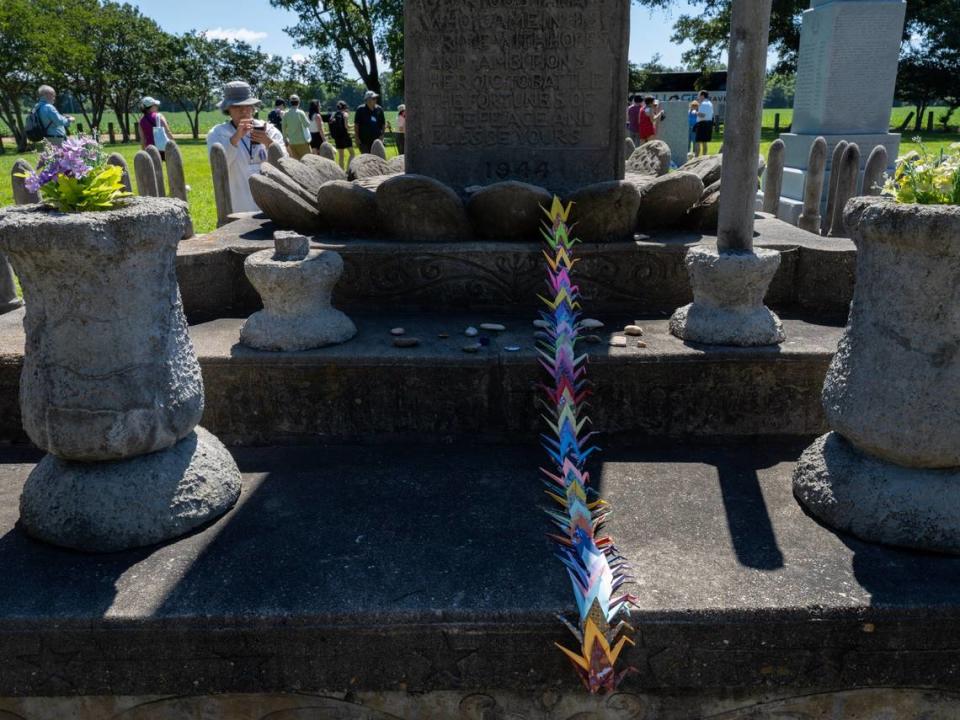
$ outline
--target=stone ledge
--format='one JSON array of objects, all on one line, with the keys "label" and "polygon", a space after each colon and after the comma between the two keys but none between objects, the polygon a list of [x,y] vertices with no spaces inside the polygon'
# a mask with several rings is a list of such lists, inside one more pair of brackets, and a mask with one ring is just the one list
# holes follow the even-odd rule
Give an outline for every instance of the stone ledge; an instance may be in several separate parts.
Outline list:
[{"label": "stone ledge", "polygon": [[[577,679],[551,643],[571,641],[552,613],[571,609],[570,586],[544,538],[546,520],[537,509],[543,495],[535,472],[543,453],[535,448],[457,446],[444,448],[327,446],[240,450],[235,454],[244,476],[244,493],[236,509],[212,525],[174,544],[105,556],[84,556],[35,543],[14,527],[17,495],[36,454],[9,448],[0,450],[0,564],[17,589],[0,595],[0,696],[180,694],[389,690],[434,691],[577,689]],[[611,449],[600,454],[591,472],[614,509],[608,529],[633,565],[639,605],[633,615],[638,644],[626,656],[639,671],[623,690],[657,695],[717,689],[786,693],[792,688],[960,687],[960,559],[883,548],[831,533],[804,514],[790,493],[790,474],[806,440],[664,444]]]},{"label": "stone ledge", "polygon": [[[238,344],[241,319],[223,319],[190,327],[203,375],[206,399],[203,425],[227,444],[268,444],[344,440],[384,441],[392,437],[417,442],[447,442],[463,436],[477,441],[534,440],[539,430],[538,383],[544,379],[535,358],[532,319],[486,315],[353,315],[359,334],[347,344],[306,352],[276,353],[251,350]],[[786,319],[787,342],[776,348],[713,348],[688,345],[669,334],[667,319],[640,320],[647,347],[612,348],[606,343],[610,331],[601,333],[603,344],[582,346],[591,356],[589,374],[595,389],[591,413],[596,424],[618,440],[633,440],[639,435],[675,436],[815,434],[826,432],[820,400],[821,386],[842,329]],[[7,442],[24,442],[17,399],[23,342],[22,310],[0,317],[0,439]],[[463,353],[464,328],[486,321],[505,322],[509,329],[476,354]],[[398,325],[423,342],[417,349],[393,348],[389,329]],[[634,322],[634,316],[601,316],[610,330]],[[437,338],[442,331],[452,335],[448,340]]]},{"label": "stone ledge", "polygon": [[[335,303],[347,310],[387,307],[432,310],[448,307],[463,309],[537,310],[537,295],[544,282],[543,262],[539,243],[494,241],[450,243],[396,242],[315,236],[313,246],[334,249],[344,258],[345,272],[335,292]],[[585,302],[592,312],[669,313],[692,300],[684,259],[687,248],[700,244],[715,245],[715,237],[677,231],[639,237],[635,242],[579,245],[577,273]],[[244,216],[214,232],[182,242],[178,248],[177,269],[186,312],[191,323],[226,317],[245,317],[260,308],[260,300],[242,272],[246,255],[271,247],[272,223],[257,216]],[[761,213],[756,225],[756,246],[781,250],[782,263],[768,293],[766,302],[778,310],[795,309],[844,318],[852,295],[855,248],[850,240],[821,238]]]}]

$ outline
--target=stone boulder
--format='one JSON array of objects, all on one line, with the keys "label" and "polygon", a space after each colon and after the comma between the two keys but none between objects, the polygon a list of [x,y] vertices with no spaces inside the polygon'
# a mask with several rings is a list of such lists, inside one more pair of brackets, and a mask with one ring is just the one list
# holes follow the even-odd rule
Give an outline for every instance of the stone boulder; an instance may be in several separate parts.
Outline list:
[{"label": "stone boulder", "polygon": [[637,213],[640,206],[640,193],[635,185],[626,181],[610,181],[587,186],[572,193],[566,200],[574,203],[571,215],[571,222],[576,224],[575,233],[583,242],[614,242],[632,239],[636,225]]},{"label": "stone boulder", "polygon": [[408,174],[394,176],[381,184],[375,192],[380,220],[387,233],[392,237],[403,240],[434,241],[468,239],[471,235],[470,224],[462,201],[452,189],[432,178],[419,175]]},{"label": "stone boulder", "polygon": [[705,187],[711,185],[715,182],[719,181],[721,177],[722,159],[722,154],[715,155],[706,155],[694,158],[689,160],[680,167],[679,170],[692,173],[699,176]]},{"label": "stone boulder", "polygon": [[315,197],[320,187],[327,178],[307,164],[291,157],[286,156],[279,159],[276,164],[279,169],[287,175],[295,182],[306,190],[310,197]]},{"label": "stone boulder", "polygon": [[626,172],[657,177],[669,172],[671,160],[671,152],[669,146],[661,140],[653,140],[638,146],[626,162]]},{"label": "stone boulder", "polygon": [[290,176],[273,165],[269,163],[263,163],[261,166],[261,174],[274,181],[301,197],[305,201],[312,205],[316,205],[316,199],[315,195],[311,195],[307,188],[297,182]]},{"label": "stone boulder", "polygon": [[374,233],[379,229],[376,193],[356,182],[352,183],[345,180],[334,180],[324,184],[320,189],[316,200],[323,225],[342,232],[357,232],[367,234]]},{"label": "stone boulder", "polygon": [[629,159],[633,154],[637,147],[635,143],[631,137],[625,137],[624,144],[625,158]]},{"label": "stone boulder", "polygon": [[658,179],[653,176],[627,172],[623,180],[635,186],[641,194],[645,191],[648,186]]},{"label": "stone boulder", "polygon": [[372,192],[376,192],[380,185],[391,178],[396,176],[398,173],[393,173],[386,175],[378,175],[352,181],[355,184]]},{"label": "stone boulder", "polygon": [[321,228],[320,216],[317,207],[310,204],[298,194],[263,174],[251,176],[248,181],[252,196],[258,207],[279,227],[305,233],[311,234]]},{"label": "stone boulder", "polygon": [[311,154],[303,157],[301,162],[319,175],[322,179],[322,183],[334,180],[347,180],[347,173],[333,160],[326,157]]},{"label": "stone boulder", "polygon": [[718,228],[718,220],[720,196],[720,192],[717,190],[708,195],[704,195],[687,213],[687,227],[695,231],[705,234],[716,235]]},{"label": "stone boulder", "polygon": [[692,173],[677,171],[657,178],[641,192],[641,198],[638,216],[638,228],[645,231],[668,228],[679,228],[685,225],[688,211],[700,200],[704,188],[702,181],[698,176]]},{"label": "stone boulder", "polygon": [[387,161],[391,172],[397,173],[401,173],[405,172],[405,155],[398,155]]},{"label": "stone boulder", "polygon": [[348,180],[355,180],[378,175],[387,175],[392,173],[386,160],[371,154],[362,154],[355,157],[350,163],[348,171]]},{"label": "stone boulder", "polygon": [[374,141],[371,145],[371,154],[386,160],[387,156],[385,145],[380,139]]},{"label": "stone boulder", "polygon": [[467,212],[473,225],[474,233],[479,237],[498,239],[539,241],[539,230],[544,217],[541,207],[549,207],[553,196],[544,188],[517,181],[505,181],[481,188],[470,197],[467,203]]}]

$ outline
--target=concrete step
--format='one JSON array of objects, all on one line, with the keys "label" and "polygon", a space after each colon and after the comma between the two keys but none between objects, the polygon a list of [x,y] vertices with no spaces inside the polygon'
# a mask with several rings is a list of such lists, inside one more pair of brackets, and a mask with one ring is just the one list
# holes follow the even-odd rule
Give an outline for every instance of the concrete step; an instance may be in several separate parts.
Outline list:
[{"label": "concrete step", "polygon": [[[551,644],[572,639],[553,614],[570,612],[573,602],[568,580],[548,545],[537,468],[544,456],[537,447],[454,445],[442,449],[404,445],[243,448],[234,451],[245,479],[238,506],[214,524],[174,544],[103,556],[70,553],[27,539],[16,526],[18,494],[37,454],[26,449],[0,448],[0,567],[5,578],[0,598],[0,696],[163,695],[293,692],[454,692],[458,698],[474,692],[583,693],[567,661]],[[656,703],[663,696],[687,697],[720,689],[729,709],[738,693],[769,697],[860,687],[936,687],[943,692],[960,687],[960,560],[874,546],[829,531],[804,514],[790,493],[791,470],[806,441],[637,444],[598,454],[591,472],[614,509],[608,529],[634,569],[636,647],[627,650],[627,661],[639,671],[623,687]],[[691,711],[628,717],[706,717],[708,713]]]},{"label": "concrete step", "polygon": [[[385,315],[353,314],[360,334],[347,344],[308,352],[276,353],[250,350],[237,344],[242,319],[222,319],[192,326],[191,333],[202,368],[206,394],[204,425],[229,444],[269,444],[325,440],[385,441],[395,437],[417,442],[445,442],[465,437],[477,442],[534,439],[541,430],[538,384],[545,378],[535,358],[532,315],[520,318],[493,314],[407,315],[395,312]],[[596,429],[616,440],[648,436],[777,435],[815,434],[825,430],[820,398],[823,380],[842,328],[788,318],[785,323],[788,340],[781,347],[744,349],[693,346],[670,335],[666,318],[600,316],[607,324],[600,344],[582,346],[590,354],[589,376],[596,388],[590,410]],[[23,345],[22,310],[0,317],[0,440],[24,443],[19,414],[18,391]],[[490,333],[490,346],[473,355],[463,352],[465,327],[487,321],[507,324],[506,333]],[[643,325],[643,349],[631,337],[626,348],[609,347],[610,331],[636,321]],[[423,343],[415,349],[395,349],[389,330],[400,325]]]},{"label": "concrete step", "polygon": [[[345,272],[335,291],[335,303],[346,310],[408,309],[430,312],[447,309],[509,312],[537,312],[545,275],[540,238],[527,242],[494,241],[447,243],[391,242],[331,235],[314,236],[312,245],[337,251],[344,260]],[[684,258],[689,247],[716,244],[716,238],[689,232],[675,231],[639,236],[632,242],[578,245],[576,277],[586,306],[593,313],[669,314],[692,299]],[[819,237],[764,214],[757,214],[755,245],[781,251],[781,264],[767,294],[767,302],[774,308],[844,319],[852,296],[856,250],[850,240]],[[260,307],[260,299],[244,275],[243,262],[249,254],[272,247],[273,224],[255,216],[245,216],[208,234],[180,243],[177,259],[177,272],[188,320],[193,324],[223,317],[246,317]]]}]

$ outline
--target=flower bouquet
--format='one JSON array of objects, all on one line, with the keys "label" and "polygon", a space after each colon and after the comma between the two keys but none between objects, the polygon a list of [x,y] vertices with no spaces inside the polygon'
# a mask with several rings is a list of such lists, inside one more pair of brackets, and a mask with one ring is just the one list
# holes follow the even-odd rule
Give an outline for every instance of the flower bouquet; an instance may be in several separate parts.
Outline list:
[{"label": "flower bouquet", "polygon": [[27,190],[40,193],[41,199],[65,212],[108,210],[114,208],[117,200],[130,196],[123,185],[121,168],[107,163],[103,148],[95,139],[83,135],[69,138],[59,145],[52,144],[47,141],[39,155],[36,171],[17,175],[26,179],[24,183]]},{"label": "flower bouquet", "polygon": [[945,150],[941,149],[938,155],[932,154],[921,145],[920,151],[912,151],[897,159],[896,169],[893,176],[888,178],[883,188],[884,194],[892,197],[900,203],[960,205],[960,143],[953,143]]}]

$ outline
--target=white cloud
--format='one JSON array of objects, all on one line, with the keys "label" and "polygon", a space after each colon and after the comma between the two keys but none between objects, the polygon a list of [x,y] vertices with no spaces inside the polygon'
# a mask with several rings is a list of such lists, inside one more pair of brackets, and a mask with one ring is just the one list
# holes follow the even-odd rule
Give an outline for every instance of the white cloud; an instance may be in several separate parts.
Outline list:
[{"label": "white cloud", "polygon": [[296,63],[301,64],[305,63],[307,61],[307,57],[301,53],[293,53],[291,56],[291,60]]},{"label": "white cloud", "polygon": [[251,43],[261,40],[267,37],[267,33],[250,30],[246,28],[226,28],[218,27],[205,31],[205,36],[210,39],[221,39],[231,41],[241,41]]}]

